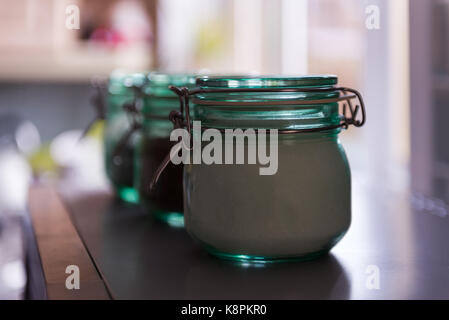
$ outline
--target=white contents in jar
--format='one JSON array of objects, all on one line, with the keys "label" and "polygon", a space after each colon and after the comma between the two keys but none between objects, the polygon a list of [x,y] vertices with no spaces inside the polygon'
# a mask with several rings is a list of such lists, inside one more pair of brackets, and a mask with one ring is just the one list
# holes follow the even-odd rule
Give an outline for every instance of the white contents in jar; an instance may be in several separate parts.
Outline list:
[{"label": "white contents in jar", "polygon": [[298,257],[329,250],[344,234],[349,227],[351,218],[351,193],[349,165],[342,147],[338,141],[336,133],[326,133],[310,134],[300,133],[279,136],[278,155],[278,172],[273,176],[259,176],[259,164],[251,165],[217,165],[194,164],[186,165],[184,171],[185,179],[185,225],[190,234],[211,249],[223,253],[277,258],[286,257]]}]

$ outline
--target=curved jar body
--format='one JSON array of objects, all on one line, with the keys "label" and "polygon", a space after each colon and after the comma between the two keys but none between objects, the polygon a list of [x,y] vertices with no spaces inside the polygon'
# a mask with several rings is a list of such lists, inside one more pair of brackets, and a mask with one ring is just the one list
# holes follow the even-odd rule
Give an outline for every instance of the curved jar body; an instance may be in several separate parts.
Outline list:
[{"label": "curved jar body", "polygon": [[[310,259],[326,253],[339,241],[348,229],[351,221],[351,182],[349,165],[344,151],[338,139],[340,128],[312,133],[286,133],[278,135],[277,172],[271,175],[259,175],[260,164],[190,164],[184,166],[185,222],[187,231],[205,246],[208,251],[222,258],[268,262],[290,259]],[[336,124],[340,121],[337,103],[306,105],[282,105],[277,102],[292,99],[314,100],[335,97],[336,92],[318,93],[276,92],[247,93],[200,94],[196,96],[194,119],[202,121],[202,126],[218,128],[275,128],[279,130],[311,128]],[[257,87],[292,87],[333,86],[337,81],[335,77],[317,77],[252,79],[198,79],[197,85],[208,88],[217,86],[225,88],[229,85],[243,87],[248,84]],[[255,142],[245,138],[244,152],[256,147]],[[265,101],[263,106],[248,106],[240,102]],[[233,101],[238,103],[231,105],[214,104],[214,101]],[[268,135],[266,150],[271,149]],[[226,142],[223,147],[223,154],[226,149]]]},{"label": "curved jar body", "polygon": [[107,177],[114,187],[119,198],[128,202],[138,202],[138,195],[137,191],[134,187],[133,173],[134,169],[134,150],[139,138],[137,134],[133,134],[122,148],[118,154],[114,155],[117,145],[122,138],[130,129],[131,123],[129,118],[123,106],[133,102],[135,98],[135,88],[141,87],[145,80],[145,74],[131,74],[113,73],[109,80],[107,103],[107,108],[105,113],[104,146],[104,158]]},{"label": "curved jar body", "polygon": [[172,147],[175,142],[170,142],[169,137],[173,127],[168,118],[170,112],[178,107],[179,99],[168,87],[172,85],[184,87],[193,86],[195,77],[188,75],[183,75],[152,73],[149,77],[148,84],[145,88],[144,106],[142,111],[143,117],[141,136],[136,158],[141,160],[136,163],[135,175],[141,201],[155,217],[173,226],[184,226],[183,205],[182,176],[183,169],[182,165],[176,165],[169,163],[159,179],[156,187],[150,193],[149,184],[157,169]]}]

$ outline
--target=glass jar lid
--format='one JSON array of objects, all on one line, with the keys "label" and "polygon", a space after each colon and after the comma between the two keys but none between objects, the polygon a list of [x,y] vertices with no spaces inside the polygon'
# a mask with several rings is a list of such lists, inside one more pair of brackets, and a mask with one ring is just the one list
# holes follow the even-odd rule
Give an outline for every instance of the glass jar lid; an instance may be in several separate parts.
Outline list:
[{"label": "glass jar lid", "polygon": [[169,89],[169,86],[184,87],[194,87],[195,83],[195,75],[191,74],[168,74],[156,72],[153,72],[148,75],[148,81],[145,87],[144,92],[148,95],[158,97],[177,97],[175,93]]},{"label": "glass jar lid", "polygon": [[[338,108],[338,104],[334,99],[339,97],[340,93],[335,87],[339,79],[333,75],[313,75],[311,76],[263,76],[259,77],[243,76],[205,76],[196,78],[196,86],[200,89],[194,95],[192,101],[194,105],[194,120],[200,120],[205,127],[228,128],[274,128],[286,130],[311,129],[323,127],[336,126],[340,123],[341,119]],[[319,88],[324,90],[314,90]]]},{"label": "glass jar lid", "polygon": [[122,71],[115,71],[110,74],[109,81],[108,90],[110,94],[126,95],[134,93],[133,88],[137,87],[142,88],[147,81],[147,73],[143,72],[129,73]]},{"label": "glass jar lid", "polygon": [[[201,76],[196,78],[196,88],[172,88],[179,98],[179,111],[173,110],[169,115],[174,128],[186,128],[192,136],[192,121],[200,121],[201,128],[229,129],[279,129],[280,133],[290,136],[299,133],[317,133],[335,136],[343,128],[347,128],[351,125],[358,127],[363,126],[366,120],[366,112],[362,96],[357,90],[346,87],[337,87],[338,79],[335,75],[314,75],[310,76],[263,76],[259,77],[245,76]],[[170,160],[167,156],[158,169],[151,184],[153,186]],[[342,107],[342,114],[339,113],[339,102],[343,102]]]},{"label": "glass jar lid", "polygon": [[338,80],[337,76],[333,75],[309,75],[305,76],[264,76],[260,77],[254,76],[255,77],[247,76],[206,76],[198,77],[196,81],[196,86],[203,88],[287,88],[310,87],[332,86],[337,84]]}]

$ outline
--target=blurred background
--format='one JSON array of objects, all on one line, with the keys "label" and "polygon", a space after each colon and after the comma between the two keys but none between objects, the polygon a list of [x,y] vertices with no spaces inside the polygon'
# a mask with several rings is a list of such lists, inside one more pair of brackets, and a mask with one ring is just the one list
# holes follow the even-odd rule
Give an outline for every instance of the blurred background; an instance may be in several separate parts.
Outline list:
[{"label": "blurred background", "polygon": [[[77,143],[78,135],[96,114],[90,100],[93,94],[91,79],[98,76],[108,76],[115,68],[130,71],[159,70],[173,72],[278,74],[337,74],[341,85],[360,89],[367,107],[367,125],[359,130],[351,129],[341,135],[355,177],[363,181],[381,181],[383,192],[400,189],[410,191],[410,201],[421,210],[433,211],[440,215],[447,215],[449,196],[449,128],[446,124],[449,108],[449,0],[244,0],[96,0],[0,0],[0,298],[23,298],[26,272],[23,262],[25,258],[22,232],[28,185],[33,180],[55,181],[75,167],[85,168],[75,176],[89,187],[107,186],[103,175],[100,136],[100,128],[94,126],[85,142]],[[79,29],[75,16],[79,9]]]}]

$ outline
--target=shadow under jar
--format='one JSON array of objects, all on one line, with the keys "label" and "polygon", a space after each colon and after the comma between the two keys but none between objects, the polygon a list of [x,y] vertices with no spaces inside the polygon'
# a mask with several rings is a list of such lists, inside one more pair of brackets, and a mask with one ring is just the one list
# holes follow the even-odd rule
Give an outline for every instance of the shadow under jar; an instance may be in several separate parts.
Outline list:
[{"label": "shadow under jar", "polygon": [[134,150],[139,138],[138,134],[132,134],[119,149],[118,146],[121,142],[122,138],[131,130],[131,122],[128,114],[125,109],[125,105],[131,105],[137,103],[138,89],[140,91],[146,80],[146,75],[142,73],[127,74],[119,72],[111,73],[109,80],[107,102],[105,115],[104,144],[104,158],[107,177],[114,187],[117,195],[120,199],[127,202],[138,203],[138,193],[134,186],[133,174],[134,170]]},{"label": "shadow under jar", "polygon": [[160,177],[156,188],[150,190],[150,183],[159,166],[175,143],[169,140],[173,126],[169,119],[170,112],[179,106],[179,100],[176,94],[169,89],[170,85],[182,87],[194,87],[195,80],[194,76],[182,74],[173,74],[151,73],[147,85],[144,90],[144,101],[142,113],[142,122],[141,139],[136,157],[137,161],[135,174],[141,202],[158,219],[172,226],[178,227],[184,225],[182,177],[183,166],[169,163]]},{"label": "shadow under jar", "polygon": [[[201,121],[202,128],[230,129],[278,129],[278,171],[271,175],[260,175],[260,164],[248,164],[247,157],[244,164],[185,164],[184,168],[185,226],[190,235],[204,245],[209,252],[221,258],[257,262],[269,262],[312,259],[328,252],[343,236],[349,228],[351,220],[351,180],[348,160],[338,138],[345,118],[339,114],[338,100],[342,93],[336,88],[337,76],[307,76],[303,77],[277,77],[255,78],[233,77],[201,77],[196,80],[197,91],[192,91],[193,112],[192,121]],[[244,152],[257,147],[254,141],[244,139]],[[223,149],[223,163],[227,146],[224,142]],[[238,92],[250,88],[260,91]],[[268,132],[266,150],[270,150]],[[294,89],[289,91],[278,92],[285,89]]]}]

